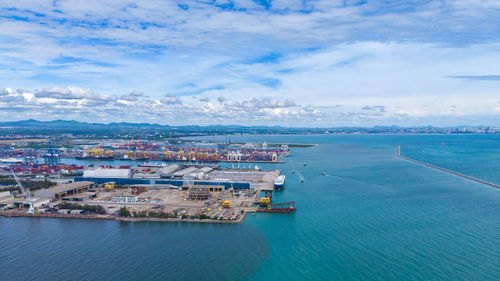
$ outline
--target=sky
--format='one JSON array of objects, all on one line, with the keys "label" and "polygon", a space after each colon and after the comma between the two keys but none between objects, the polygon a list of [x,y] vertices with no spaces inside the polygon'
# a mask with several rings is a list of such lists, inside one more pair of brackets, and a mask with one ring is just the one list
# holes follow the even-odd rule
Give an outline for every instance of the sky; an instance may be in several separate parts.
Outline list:
[{"label": "sky", "polygon": [[0,121],[61,119],[104,123],[115,122],[144,122],[175,125],[198,125],[221,124],[298,126],[319,127],[393,125],[403,126],[442,126],[473,125],[500,126],[500,1],[492,0],[409,1],[387,0],[380,1],[320,0],[201,0],[174,1],[78,0],[1,0],[0,5]]}]

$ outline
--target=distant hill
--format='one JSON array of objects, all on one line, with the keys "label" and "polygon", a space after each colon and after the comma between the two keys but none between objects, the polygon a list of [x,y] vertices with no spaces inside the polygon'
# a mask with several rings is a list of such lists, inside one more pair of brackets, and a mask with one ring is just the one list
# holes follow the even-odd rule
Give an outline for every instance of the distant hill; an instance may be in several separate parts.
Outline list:
[{"label": "distant hill", "polygon": [[73,120],[64,120],[42,121],[31,119],[26,120],[7,122],[0,122],[0,126],[4,134],[53,134],[70,133],[80,135],[106,135],[110,136],[126,134],[163,134],[168,132],[178,135],[228,134],[244,133],[253,134],[302,134],[307,133],[312,134],[335,133],[411,133],[415,134],[424,133],[479,133],[483,134],[500,133],[500,129],[486,126],[470,126],[448,127],[442,128],[431,126],[408,127],[388,126],[360,127],[345,127],[317,128],[270,126],[217,125],[210,125],[206,126],[192,125],[175,126],[146,123],[114,122],[110,124],[81,122]]},{"label": "distant hill", "polygon": [[229,125],[212,125],[204,126],[194,125],[174,126],[146,123],[132,123],[126,122],[103,124],[105,123],[94,123],[82,122],[71,120],[64,120],[42,121],[30,119],[28,120],[5,122],[0,122],[0,127],[2,127],[6,134],[26,134],[31,133],[46,134],[70,133],[75,134],[106,134],[111,135],[128,133],[133,134],[159,132],[173,132],[178,135],[207,134],[222,134],[245,133],[260,133],[264,134],[275,133],[295,133],[314,132],[319,133],[324,131],[324,129],[296,128],[289,128],[278,126],[251,126]]}]

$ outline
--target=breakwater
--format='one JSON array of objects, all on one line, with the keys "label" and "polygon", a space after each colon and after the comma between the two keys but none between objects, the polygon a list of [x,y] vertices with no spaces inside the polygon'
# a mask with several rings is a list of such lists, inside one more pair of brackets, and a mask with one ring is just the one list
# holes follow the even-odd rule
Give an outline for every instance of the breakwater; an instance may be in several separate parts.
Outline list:
[{"label": "breakwater", "polygon": [[445,172],[451,174],[471,180],[500,189],[500,185],[483,180],[470,176],[466,175],[450,170],[440,167],[427,163],[410,158],[401,155],[401,148],[402,147],[398,146],[397,156],[402,159],[419,164],[425,166]]}]

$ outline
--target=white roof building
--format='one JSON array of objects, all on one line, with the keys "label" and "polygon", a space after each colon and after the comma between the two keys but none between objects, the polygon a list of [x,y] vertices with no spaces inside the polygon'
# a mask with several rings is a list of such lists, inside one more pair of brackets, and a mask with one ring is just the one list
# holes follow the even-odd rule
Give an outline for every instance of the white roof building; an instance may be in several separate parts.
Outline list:
[{"label": "white roof building", "polygon": [[170,175],[174,172],[179,169],[179,165],[177,164],[174,164],[167,166],[157,170],[156,173],[162,175]]},{"label": "white roof building", "polygon": [[195,171],[199,169],[196,167],[189,167],[178,171],[177,171],[174,173],[173,174],[174,177],[182,177]]},{"label": "white roof building", "polygon": [[129,169],[108,168],[96,168],[98,169],[94,169],[84,170],[83,178],[84,177],[105,178],[130,178],[131,176],[131,170]]}]

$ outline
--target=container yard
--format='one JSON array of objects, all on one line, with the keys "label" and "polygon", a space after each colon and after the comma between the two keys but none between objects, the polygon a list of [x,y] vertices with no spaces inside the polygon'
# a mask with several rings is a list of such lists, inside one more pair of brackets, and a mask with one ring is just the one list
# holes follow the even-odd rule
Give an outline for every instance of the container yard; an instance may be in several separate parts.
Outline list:
[{"label": "container yard", "polygon": [[180,141],[174,144],[168,142],[111,140],[98,140],[94,142],[87,141],[83,145],[77,139],[57,145],[52,143],[46,144],[44,150],[30,147],[17,147],[9,143],[0,144],[0,162],[23,162],[37,164],[42,158],[45,162],[62,158],[72,158],[82,160],[101,160],[154,161],[205,163],[230,162],[255,163],[282,163],[284,157],[291,155],[287,144],[269,146],[265,143],[261,144],[248,143],[244,144],[218,143],[195,143],[187,141]]}]

